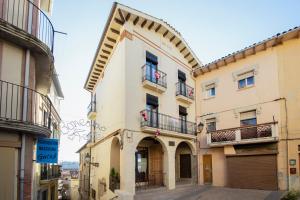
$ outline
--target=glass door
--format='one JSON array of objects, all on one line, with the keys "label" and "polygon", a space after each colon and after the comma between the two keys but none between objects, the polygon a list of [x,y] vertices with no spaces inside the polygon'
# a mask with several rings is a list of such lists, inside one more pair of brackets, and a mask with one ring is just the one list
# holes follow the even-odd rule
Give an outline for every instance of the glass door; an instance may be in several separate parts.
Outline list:
[{"label": "glass door", "polygon": [[158,127],[158,107],[156,106],[147,104],[146,107],[147,109],[149,114],[150,124],[151,127]]},{"label": "glass door", "polygon": [[135,170],[136,171],[135,176],[136,182],[147,182],[148,180],[148,149],[146,148],[138,148],[135,154],[135,161],[136,165]]}]

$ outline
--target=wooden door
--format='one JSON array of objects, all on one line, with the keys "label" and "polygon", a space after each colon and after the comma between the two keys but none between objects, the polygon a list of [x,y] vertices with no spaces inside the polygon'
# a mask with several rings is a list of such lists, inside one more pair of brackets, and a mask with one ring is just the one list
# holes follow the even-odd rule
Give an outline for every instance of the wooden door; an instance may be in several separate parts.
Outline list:
[{"label": "wooden door", "polygon": [[212,184],[212,156],[210,155],[203,155],[203,172],[204,184]]},{"label": "wooden door", "polygon": [[159,145],[154,145],[149,148],[149,162],[150,166],[149,179],[149,184],[151,185],[155,185],[159,186],[163,185],[163,156],[162,147]]},{"label": "wooden door", "polygon": [[191,155],[189,154],[180,154],[180,178],[191,178]]}]

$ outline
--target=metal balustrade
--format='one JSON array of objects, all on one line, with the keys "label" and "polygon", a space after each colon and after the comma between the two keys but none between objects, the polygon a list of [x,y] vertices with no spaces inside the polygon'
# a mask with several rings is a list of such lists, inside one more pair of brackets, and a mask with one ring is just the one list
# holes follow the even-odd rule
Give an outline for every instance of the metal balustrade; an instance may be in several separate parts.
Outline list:
[{"label": "metal balustrade", "polygon": [[186,83],[182,82],[177,82],[176,85],[176,96],[181,95],[188,98],[189,99],[194,100],[194,88],[191,88],[193,87],[187,85]]},{"label": "metal balustrade", "polygon": [[260,124],[234,128],[218,130],[209,132],[207,132],[207,142],[208,144],[229,143],[242,143],[246,141],[256,140],[257,142],[260,139],[276,138],[277,136],[277,132],[275,127],[276,123],[277,122],[272,122],[270,123],[266,123]]},{"label": "metal balustrade", "polygon": [[164,130],[187,134],[195,135],[196,133],[196,124],[192,122],[187,121],[172,117],[168,115],[163,114],[149,110],[146,109],[140,112],[141,118],[141,127],[150,127],[159,129]]},{"label": "metal balustrade", "polygon": [[167,88],[167,74],[159,70],[153,70],[150,65],[146,64],[142,66],[142,81],[144,81],[146,80],[158,85],[163,86],[161,87]]},{"label": "metal balustrade", "polygon": [[54,38],[54,29],[52,24],[47,15],[37,6],[29,0],[2,0],[0,3],[0,19],[3,20],[35,37],[43,43],[47,45],[49,49],[53,52]]}]

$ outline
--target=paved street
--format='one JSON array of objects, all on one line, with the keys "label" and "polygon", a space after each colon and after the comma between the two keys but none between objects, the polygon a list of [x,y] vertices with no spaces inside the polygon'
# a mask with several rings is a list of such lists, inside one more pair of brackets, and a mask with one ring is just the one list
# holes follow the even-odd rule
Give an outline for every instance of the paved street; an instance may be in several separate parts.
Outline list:
[{"label": "paved street", "polygon": [[256,190],[244,189],[236,189],[219,187],[205,186],[196,186],[187,185],[183,186],[178,186],[175,190],[169,191],[165,188],[154,189],[146,191],[138,191],[136,197],[135,195],[135,200],[199,200],[241,200],[239,199],[248,200],[279,200],[282,192],[274,191]]}]

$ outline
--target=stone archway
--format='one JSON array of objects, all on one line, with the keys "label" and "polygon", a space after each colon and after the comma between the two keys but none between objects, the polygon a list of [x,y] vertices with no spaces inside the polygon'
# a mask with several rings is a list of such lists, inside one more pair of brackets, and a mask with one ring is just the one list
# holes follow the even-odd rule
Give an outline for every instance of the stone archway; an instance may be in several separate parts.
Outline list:
[{"label": "stone archway", "polygon": [[120,189],[120,149],[121,151],[119,139],[116,137],[114,138],[113,138],[111,143],[110,160],[110,165],[109,184],[109,189],[114,192],[115,189]]},{"label": "stone archway", "polygon": [[195,182],[194,178],[195,179],[197,175],[197,167],[194,165],[197,163],[196,158],[197,157],[193,155],[193,149],[188,142],[183,141],[178,144],[175,153],[175,172],[176,184],[190,184]]},{"label": "stone archway", "polygon": [[135,181],[136,189],[144,189],[156,187],[160,187],[165,185],[165,174],[164,172],[166,156],[167,153],[164,144],[156,138],[150,137],[144,137],[138,144],[136,148],[135,157]]}]

